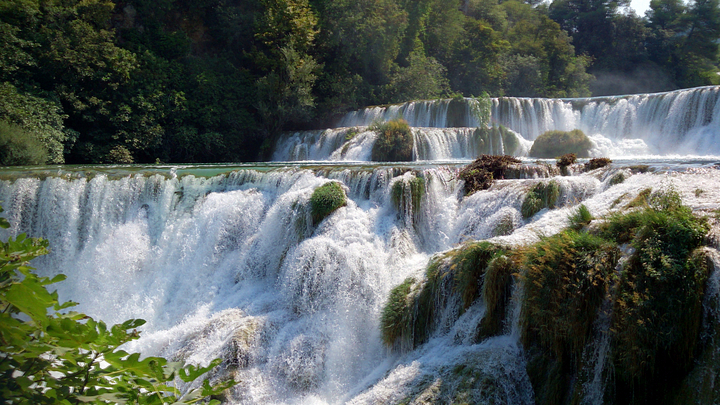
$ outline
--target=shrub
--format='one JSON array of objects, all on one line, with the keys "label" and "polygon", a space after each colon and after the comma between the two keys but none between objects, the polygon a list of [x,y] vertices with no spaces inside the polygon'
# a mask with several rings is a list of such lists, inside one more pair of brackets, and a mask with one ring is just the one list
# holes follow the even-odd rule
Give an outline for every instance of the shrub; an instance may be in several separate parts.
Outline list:
[{"label": "shrub", "polygon": [[554,208],[560,195],[559,185],[552,179],[549,183],[538,183],[529,191],[524,200],[521,208],[521,212],[524,218],[529,218],[531,217],[544,208]]},{"label": "shrub", "polygon": [[46,147],[34,135],[24,130],[20,127],[0,120],[0,165],[5,166],[28,165],[38,165],[45,164],[48,159],[48,153]]},{"label": "shrub", "polygon": [[568,132],[555,130],[546,132],[540,135],[534,142],[528,156],[540,158],[553,158],[563,155],[572,153],[581,158],[585,158],[589,156],[589,151],[593,145],[591,141],[579,128]]},{"label": "shrub", "polygon": [[601,158],[594,158],[590,159],[586,164],[585,162],[584,169],[587,171],[593,170],[604,167],[608,165],[613,162],[608,158],[603,158],[605,157]]},{"label": "shrub", "polygon": [[411,130],[407,121],[400,119],[396,119],[381,124],[375,123],[369,129],[378,133],[377,138],[373,146],[371,154],[371,160],[380,162],[401,161],[412,161],[413,137]]},{"label": "shrub", "polygon": [[464,181],[465,194],[468,195],[477,191],[489,189],[494,179],[503,179],[506,170],[510,165],[522,163],[519,159],[506,155],[501,156],[491,155],[483,155],[460,171],[458,177]]},{"label": "shrub", "polygon": [[121,145],[117,145],[110,150],[107,155],[105,159],[107,163],[118,164],[130,164],[134,163],[133,157],[129,150],[125,147]]},{"label": "shrub", "polygon": [[315,189],[310,199],[311,215],[313,223],[313,226],[317,226],[320,222],[340,207],[347,205],[347,198],[341,185],[337,182],[331,181]]}]

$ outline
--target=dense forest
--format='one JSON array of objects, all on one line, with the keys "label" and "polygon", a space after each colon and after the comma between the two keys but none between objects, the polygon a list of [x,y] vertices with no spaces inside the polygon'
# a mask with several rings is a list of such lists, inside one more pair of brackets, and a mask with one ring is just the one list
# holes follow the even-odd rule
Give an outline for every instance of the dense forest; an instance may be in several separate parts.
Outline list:
[{"label": "dense forest", "polygon": [[645,17],[634,14],[623,1],[595,0],[556,0],[551,3],[511,0],[66,0],[0,0],[0,162],[4,164],[252,161],[266,157],[281,130],[324,126],[343,112],[363,106],[432,98],[482,95],[568,97],[659,91],[719,83],[720,0],[653,0]]}]

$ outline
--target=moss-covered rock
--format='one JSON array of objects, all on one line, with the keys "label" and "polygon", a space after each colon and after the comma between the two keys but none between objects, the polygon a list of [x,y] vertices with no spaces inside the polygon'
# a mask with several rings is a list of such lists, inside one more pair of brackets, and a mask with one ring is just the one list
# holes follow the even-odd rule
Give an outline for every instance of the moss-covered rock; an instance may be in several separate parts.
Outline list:
[{"label": "moss-covered rock", "polygon": [[465,194],[468,195],[477,191],[489,189],[494,179],[500,179],[504,178],[505,173],[509,166],[521,163],[519,159],[506,155],[501,156],[493,155],[483,155],[472,163],[461,170],[458,176],[465,182]]},{"label": "moss-covered rock", "polygon": [[373,124],[369,129],[378,133],[377,138],[373,146],[371,154],[371,160],[379,162],[406,161],[412,161],[413,140],[413,136],[408,122],[403,119],[397,119],[378,124]]},{"label": "moss-covered rock", "polygon": [[519,153],[520,146],[520,142],[517,135],[513,132],[505,127],[501,125],[500,126],[484,127],[479,127],[475,129],[474,133],[476,145],[476,152],[479,154],[495,154],[502,153],[506,155],[515,155]]},{"label": "moss-covered rock", "polygon": [[529,191],[524,200],[521,208],[521,212],[524,218],[529,218],[531,217],[544,208],[554,208],[560,195],[560,188],[556,181],[552,180],[547,183],[538,183]]},{"label": "moss-covered rock", "polygon": [[400,218],[404,218],[409,214],[416,218],[420,210],[420,206],[425,193],[425,181],[422,177],[416,176],[398,179],[393,185],[391,189],[391,202],[396,209]]},{"label": "moss-covered rock", "polygon": [[[454,311],[458,317],[482,296],[485,301],[486,313],[477,329],[476,338],[480,339],[501,333],[503,322],[510,297],[514,264],[505,248],[488,242],[478,242],[467,244],[432,260],[427,269],[425,282],[421,284],[409,279],[393,290],[383,312],[381,327],[384,343],[391,347],[409,350],[425,342],[434,330],[438,321],[435,317],[439,305],[460,304]],[[450,299],[452,295],[457,296],[459,300]]]},{"label": "moss-covered rock", "polygon": [[540,135],[534,142],[529,152],[529,156],[540,158],[553,158],[571,153],[581,158],[585,158],[589,157],[589,151],[593,145],[592,141],[579,129],[569,131],[548,131]]},{"label": "moss-covered rock", "polygon": [[332,181],[324,184],[316,189],[313,193],[310,199],[310,206],[313,225],[316,226],[325,218],[339,208],[347,204],[347,198],[344,189],[340,183]]}]

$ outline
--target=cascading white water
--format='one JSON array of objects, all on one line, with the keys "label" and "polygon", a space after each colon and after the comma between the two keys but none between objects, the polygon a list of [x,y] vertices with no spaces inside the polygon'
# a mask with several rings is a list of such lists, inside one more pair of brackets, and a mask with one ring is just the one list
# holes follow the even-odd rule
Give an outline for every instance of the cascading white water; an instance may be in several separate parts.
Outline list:
[{"label": "cascading white water", "polygon": [[[365,127],[329,129],[322,131],[306,131],[287,134],[279,140],[277,148],[273,155],[273,161],[370,161],[372,148],[378,134]],[[413,155],[415,161],[434,161],[471,160],[482,154],[510,154],[522,156],[527,154],[532,142],[527,141],[517,134],[509,131],[513,138],[512,147],[505,146],[505,141],[500,134],[492,134],[486,142],[475,133],[475,128],[423,128],[412,128],[413,138]]]},{"label": "cascading white water", "polygon": [[[472,367],[499,388],[492,394],[512,404],[531,404],[533,396],[516,330],[475,344],[467,338],[485,311],[480,302],[433,334],[428,343],[406,354],[391,353],[380,341],[379,318],[390,289],[409,276],[421,279],[430,256],[467,240],[491,238],[499,222],[511,218],[511,233],[495,240],[520,246],[561,230],[574,206],[582,201],[594,215],[605,215],[620,201],[628,201],[644,187],[664,187],[672,183],[692,207],[707,210],[717,209],[720,198],[720,175],[715,168],[696,173],[629,175],[625,182],[611,186],[612,170],[555,179],[562,189],[558,209],[544,210],[526,220],[519,213],[526,190],[544,179],[500,180],[489,190],[462,198],[456,168],[446,166],[412,171],[389,168],[354,168],[243,170],[209,178],[136,175],[113,179],[101,174],[89,180],[52,177],[1,182],[0,196],[12,227],[2,237],[23,232],[50,239],[52,254],[34,263],[42,275],[65,273],[69,278],[58,286],[61,298],[79,301],[80,310],[111,323],[131,318],[148,319],[143,338],[128,349],[201,363],[216,357],[224,358],[224,372],[242,382],[226,399],[231,403],[374,403],[398,401],[408,395],[430,395],[456,367]],[[314,189],[329,180],[342,182],[350,202],[314,228],[308,224],[307,203]],[[400,218],[391,196],[394,184],[420,178],[425,191],[417,209],[421,212]]]},{"label": "cascading white water", "polygon": [[[548,130],[566,130],[580,129],[593,139],[597,146],[593,151],[594,156],[626,157],[649,155],[720,155],[720,86],[710,86],[664,93],[577,99],[551,99],[506,97],[492,99],[491,118],[493,123],[505,126],[519,134],[525,140],[532,141]],[[339,122],[339,126],[366,126],[376,121],[384,121],[401,117],[409,122],[412,127],[476,127],[478,123],[469,108],[474,99],[417,101],[384,107],[373,107],[349,113]],[[436,160],[464,158],[463,154],[447,154],[446,150],[461,148],[463,140],[459,137],[456,145],[443,144],[432,153],[427,154],[427,160]],[[369,153],[353,158],[363,160]],[[281,145],[279,149],[287,149]]]}]

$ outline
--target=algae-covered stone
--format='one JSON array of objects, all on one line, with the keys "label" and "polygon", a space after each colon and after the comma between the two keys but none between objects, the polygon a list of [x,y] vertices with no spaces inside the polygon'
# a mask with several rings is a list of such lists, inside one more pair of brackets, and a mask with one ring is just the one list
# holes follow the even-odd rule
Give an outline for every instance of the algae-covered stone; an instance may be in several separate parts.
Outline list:
[{"label": "algae-covered stone", "polygon": [[339,208],[347,204],[347,198],[344,190],[340,183],[334,181],[326,183],[315,190],[310,199],[312,221],[315,226],[332,213]]},{"label": "algae-covered stone", "polygon": [[589,151],[593,146],[592,142],[579,128],[571,131],[548,131],[540,135],[534,142],[528,156],[540,158],[553,158],[572,153],[581,158],[585,158],[589,157]]}]

